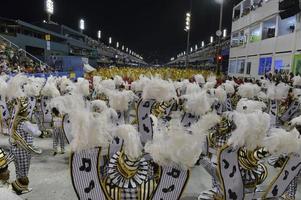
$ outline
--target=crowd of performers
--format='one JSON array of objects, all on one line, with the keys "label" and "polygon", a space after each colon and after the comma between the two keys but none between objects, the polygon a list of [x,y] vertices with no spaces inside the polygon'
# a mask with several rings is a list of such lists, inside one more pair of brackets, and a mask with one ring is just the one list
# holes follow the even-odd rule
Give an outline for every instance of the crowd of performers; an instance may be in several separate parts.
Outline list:
[{"label": "crowd of performers", "polygon": [[[19,195],[32,191],[29,187],[29,173],[32,154],[43,154],[42,150],[34,143],[34,137],[53,137],[53,156],[65,152],[65,141],[70,144],[72,154],[70,164],[73,187],[79,199],[88,199],[92,197],[99,199],[178,199],[182,196],[189,181],[201,180],[203,176],[189,177],[190,171],[197,167],[203,167],[212,177],[212,189],[205,191],[197,191],[200,199],[296,199],[297,186],[301,168],[301,140],[299,131],[301,131],[301,77],[296,76],[285,82],[268,77],[255,81],[248,81],[240,84],[231,79],[219,81],[213,76],[195,75],[192,79],[174,81],[161,79],[159,75],[152,77],[141,76],[138,80],[128,83],[119,76],[104,80],[97,75],[90,81],[80,78],[75,81],[64,77],[35,78],[19,74],[13,77],[0,76],[0,123],[1,133],[8,136],[9,148],[0,148],[0,187],[7,187]],[[17,173],[15,181],[9,182],[8,165],[13,162]]]}]

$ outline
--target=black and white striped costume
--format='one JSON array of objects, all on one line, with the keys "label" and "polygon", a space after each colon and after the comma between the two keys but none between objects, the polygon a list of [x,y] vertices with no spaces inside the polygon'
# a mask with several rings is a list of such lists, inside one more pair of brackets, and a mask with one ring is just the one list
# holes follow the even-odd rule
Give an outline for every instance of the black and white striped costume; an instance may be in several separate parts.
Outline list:
[{"label": "black and white striped costume", "polygon": [[[28,177],[29,169],[30,167],[31,153],[18,146],[14,144],[12,144],[11,148],[11,152],[14,156],[15,158],[14,162],[16,170],[16,175],[17,179],[21,178]],[[24,131],[28,129],[27,124],[26,126],[26,121],[23,121],[17,125],[16,131],[27,143],[28,144],[32,146],[33,144],[33,137],[29,131]]]}]

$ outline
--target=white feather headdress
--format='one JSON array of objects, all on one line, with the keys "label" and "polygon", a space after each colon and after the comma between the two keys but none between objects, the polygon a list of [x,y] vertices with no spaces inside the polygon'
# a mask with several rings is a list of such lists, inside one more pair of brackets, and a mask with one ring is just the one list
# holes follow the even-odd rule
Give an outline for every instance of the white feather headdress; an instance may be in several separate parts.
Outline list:
[{"label": "white feather headdress", "polygon": [[206,92],[204,90],[203,92],[197,93],[193,93],[189,95],[184,95],[183,98],[184,98],[188,101],[185,102],[185,111],[192,114],[197,116],[201,116],[205,114],[212,109],[211,108],[211,107],[214,102],[214,99],[210,98]]},{"label": "white feather headdress", "polygon": [[237,112],[244,113],[250,113],[258,111],[262,111],[266,108],[266,104],[262,102],[259,101],[249,100],[245,98],[241,98],[243,99],[240,99],[237,105],[236,110]]},{"label": "white feather headdress", "polygon": [[123,147],[126,154],[131,160],[135,160],[141,157],[143,148],[141,142],[139,134],[135,127],[131,125],[120,125],[122,126],[118,126],[116,130],[114,135],[118,137],[123,139],[124,143],[124,145]]},{"label": "white feather headdress", "polygon": [[301,86],[301,78],[298,74],[298,76],[293,77],[292,81],[293,79],[293,86]]},{"label": "white feather headdress", "polygon": [[238,90],[238,94],[243,98],[249,98],[251,99],[255,97],[260,91],[261,90],[259,86],[255,84],[250,83],[246,83],[244,84],[240,86],[239,86]]},{"label": "white feather headdress", "polygon": [[270,136],[265,138],[263,144],[267,149],[270,153],[279,155],[280,154],[300,153],[301,151],[301,142],[300,133],[295,129],[291,130],[293,131],[288,132],[283,129],[272,129],[270,135]]},{"label": "white feather headdress", "polygon": [[49,77],[47,80],[47,81],[41,92],[42,95],[45,96],[53,98],[56,97],[60,96],[60,93],[57,87],[57,78],[55,77]]},{"label": "white feather headdress", "polygon": [[145,86],[149,84],[147,83],[151,80],[147,77],[145,76],[141,76],[138,78],[140,79],[133,82],[132,81],[131,88],[131,89],[136,92],[142,92]]},{"label": "white feather headdress", "polygon": [[38,96],[39,96],[42,89],[44,85],[45,81],[45,79],[43,78],[36,78],[32,77],[30,78],[29,78],[27,83],[24,87],[24,91],[26,95],[31,97]]},{"label": "white feather headdress", "polygon": [[281,100],[287,97],[289,91],[289,87],[288,85],[284,83],[280,83],[277,85],[276,86],[273,82],[273,84],[270,84],[267,90],[267,95],[269,99]]},{"label": "white feather headdress", "polygon": [[154,137],[153,141],[148,142],[145,146],[145,151],[150,154],[154,161],[160,165],[166,166],[167,165],[178,165],[185,169],[193,167],[199,158],[202,152],[202,146],[206,137],[202,137],[199,135],[192,134],[188,134],[188,133],[181,124],[179,119],[172,119],[168,127],[162,127],[157,129],[154,133]]},{"label": "white feather headdress", "polygon": [[136,96],[135,95],[132,91],[121,91],[123,92],[118,91],[108,92],[109,102],[109,104],[111,108],[115,109],[117,111],[124,112],[122,111],[127,111],[129,108],[129,103],[133,101],[134,100]]},{"label": "white feather headdress", "polygon": [[256,147],[261,146],[264,138],[265,138],[270,127],[270,116],[266,113],[264,113],[260,111],[255,111],[257,112],[247,113],[241,113],[235,112],[232,117],[236,127],[228,141],[228,145],[232,145],[235,147],[245,147],[250,150],[254,150]]},{"label": "white feather headdress", "polygon": [[203,76],[204,75],[198,74],[194,76],[194,78],[196,82],[196,83],[200,84],[204,84],[205,82],[205,80]]},{"label": "white feather headdress", "polygon": [[78,93],[80,95],[85,96],[89,96],[90,92],[89,83],[89,81],[83,78],[78,78],[77,81],[76,85],[75,83],[76,87],[76,93]]},{"label": "white feather headdress", "polygon": [[114,82],[116,86],[119,86],[124,85],[124,82],[122,77],[117,75],[114,77]]},{"label": "white feather headdress", "polygon": [[8,85],[7,89],[7,93],[6,94],[8,98],[14,98],[25,97],[26,95],[22,87],[26,84],[28,80],[26,76],[22,74],[17,74],[17,75],[13,77],[8,81],[7,85]]},{"label": "white feather headdress", "polygon": [[163,80],[159,78],[155,77],[156,78],[152,78],[144,88],[143,91],[142,98],[145,99],[154,99],[159,102],[163,102],[163,101],[167,102],[175,98],[177,98],[177,96],[175,88],[172,82]]}]

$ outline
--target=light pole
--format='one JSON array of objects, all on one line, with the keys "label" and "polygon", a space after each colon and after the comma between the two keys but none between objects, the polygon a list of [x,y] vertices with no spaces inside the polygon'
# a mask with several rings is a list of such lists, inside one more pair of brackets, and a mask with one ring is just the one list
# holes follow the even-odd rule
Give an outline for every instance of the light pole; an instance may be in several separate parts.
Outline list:
[{"label": "light pole", "polygon": [[221,71],[221,65],[222,59],[217,59],[218,58],[220,58],[222,49],[221,48],[221,41],[223,33],[222,30],[223,14],[223,12],[224,0],[216,0],[219,4],[220,2],[220,13],[219,28],[216,34],[219,37],[218,42],[217,53],[216,57],[217,62],[217,75],[220,75]]},{"label": "light pole", "polygon": [[100,42],[101,36],[102,34],[100,29],[97,33],[98,42]]},{"label": "light pole", "polygon": [[191,25],[190,27],[191,23],[191,9],[189,13],[188,11],[186,14],[186,18],[185,29],[184,29],[187,33],[187,43],[186,52],[188,52],[186,56],[185,62],[185,66],[187,69],[189,62],[189,54],[190,38],[190,31]]},{"label": "light pole", "polygon": [[85,21],[82,19],[80,19],[79,23],[79,27],[82,34],[85,29]]},{"label": "light pole", "polygon": [[54,4],[53,0],[45,0],[45,9],[48,16],[48,23],[52,22],[51,21],[51,16],[53,15],[54,11]]}]

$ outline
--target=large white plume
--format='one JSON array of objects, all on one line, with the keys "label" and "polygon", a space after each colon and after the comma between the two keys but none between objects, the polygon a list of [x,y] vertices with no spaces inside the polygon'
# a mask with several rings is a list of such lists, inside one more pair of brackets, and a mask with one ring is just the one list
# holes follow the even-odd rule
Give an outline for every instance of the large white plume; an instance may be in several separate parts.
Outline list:
[{"label": "large white plume", "polygon": [[60,93],[57,87],[57,78],[55,77],[49,77],[47,80],[47,81],[41,92],[41,93],[43,96],[52,97],[52,98],[60,96]]},{"label": "large white plume", "polygon": [[301,140],[299,132],[295,129],[291,130],[293,131],[288,132],[283,129],[272,129],[269,136],[265,138],[263,144],[267,149],[270,153],[279,155],[280,154],[300,153],[301,151]]},{"label": "large white plume", "polygon": [[292,81],[293,79],[293,86],[301,86],[301,78],[298,74],[298,76],[293,77]]},{"label": "large white plume", "polygon": [[148,142],[145,146],[145,152],[149,153],[156,163],[163,166],[170,165],[178,165],[184,168],[192,168],[195,164],[199,158],[199,157],[202,152],[202,146],[204,143],[205,137],[199,136],[201,135],[189,134],[180,123],[180,119],[172,119],[168,127],[162,127],[157,130],[155,130],[154,135],[154,139]]},{"label": "large white plume", "polygon": [[210,98],[208,94],[204,91],[203,92],[197,93],[193,93],[189,95],[184,95],[183,98],[186,99],[185,105],[185,111],[192,114],[197,116],[201,116],[205,114],[211,110],[211,107],[214,101],[214,99]]},{"label": "large white plume", "polygon": [[251,113],[257,111],[264,111],[262,110],[266,109],[266,104],[260,101],[249,100],[245,98],[241,98],[243,99],[240,99],[237,105],[236,110],[237,112],[244,113]]},{"label": "large white plume", "polygon": [[127,111],[129,108],[129,103],[134,101],[135,97],[136,97],[134,93],[131,91],[112,91],[114,92],[109,92],[108,95],[109,99],[109,103],[110,107],[118,111],[122,111],[120,112]]},{"label": "large white plume", "polygon": [[77,81],[76,85],[75,83],[76,87],[76,92],[80,95],[85,96],[89,96],[90,92],[89,87],[89,81],[83,78],[78,78]]},{"label": "large white plume", "polygon": [[140,76],[139,79],[133,82],[132,81],[131,88],[131,89],[136,92],[142,92],[145,86],[149,84],[147,83],[151,80],[148,77],[144,76]]},{"label": "large white plume", "polygon": [[123,147],[126,154],[131,160],[135,160],[141,157],[143,148],[141,142],[139,134],[135,127],[131,125],[120,125],[122,126],[118,126],[115,132],[114,136],[116,136],[123,139],[124,140],[124,144]]},{"label": "large white plume", "polygon": [[196,123],[191,125],[190,130],[191,130],[193,134],[198,135],[205,136],[209,134],[209,130],[219,123],[221,119],[221,117],[215,113],[213,112],[212,112],[205,115]]},{"label": "large white plume", "polygon": [[255,97],[260,91],[261,90],[259,86],[255,84],[250,83],[246,83],[244,84],[240,86],[239,86],[238,90],[238,94],[243,98],[247,98],[251,99]]},{"label": "large white plume", "polygon": [[289,87],[288,85],[284,83],[280,83],[277,85],[276,86],[274,82],[273,84],[270,84],[267,90],[267,95],[269,99],[281,100],[287,97],[289,91]]},{"label": "large white plume", "polygon": [[203,76],[204,75],[198,74],[194,76],[194,78],[196,82],[196,83],[200,84],[204,84],[205,82],[205,80]]},{"label": "large white plume", "polygon": [[250,150],[252,150],[259,146],[261,146],[263,140],[267,134],[268,131],[270,127],[270,116],[266,113],[264,113],[260,111],[255,111],[257,112],[247,113],[242,113],[234,112],[232,117],[236,127],[228,141],[228,144],[237,147],[245,147]]},{"label": "large white plume", "polygon": [[45,81],[45,79],[43,78],[37,78],[32,77],[28,78],[27,84],[24,86],[24,90],[26,95],[31,97],[35,96],[39,96],[44,85]]},{"label": "large white plume", "polygon": [[172,82],[163,80],[159,78],[155,77],[153,78],[152,78],[144,88],[143,91],[142,98],[145,99],[154,99],[159,102],[163,102],[163,101],[167,102],[177,97],[176,91],[174,86]]},{"label": "large white plume", "polygon": [[25,97],[26,95],[22,87],[27,83],[28,79],[25,75],[21,74],[17,74],[16,76],[12,77],[11,78],[8,82],[7,85],[7,90],[6,94],[8,98],[14,98]]}]

